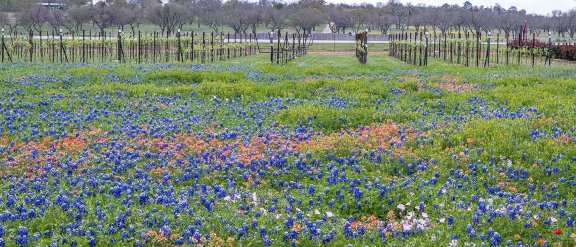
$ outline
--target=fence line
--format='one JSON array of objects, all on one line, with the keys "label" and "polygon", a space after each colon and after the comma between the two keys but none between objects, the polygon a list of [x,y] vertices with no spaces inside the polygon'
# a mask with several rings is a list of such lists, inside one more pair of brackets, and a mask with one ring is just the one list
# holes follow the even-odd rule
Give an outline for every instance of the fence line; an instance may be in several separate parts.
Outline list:
[{"label": "fence line", "polygon": [[474,33],[470,32],[435,35],[431,35],[421,32],[414,33],[405,33],[395,34],[390,37],[391,40],[389,54],[407,63],[419,66],[426,66],[428,63],[428,57],[438,58],[450,63],[461,64],[465,66],[487,67],[493,64],[500,64],[505,65],[518,64],[534,66],[538,64],[550,65],[553,58],[552,52],[553,44],[550,36],[547,44],[536,40],[536,36],[534,33],[531,40],[524,40],[521,33],[516,37],[510,37],[505,34],[505,47],[500,41],[500,34],[497,34],[495,41],[490,33],[487,37],[483,37],[481,32]]},{"label": "fence line", "polygon": [[182,62],[195,62],[206,63],[228,59],[248,56],[256,54],[256,44],[252,42],[255,38],[253,34],[234,34],[234,40],[230,39],[231,35],[222,33],[209,33],[177,32],[173,35],[155,32],[149,32],[124,33],[120,31],[115,34],[109,33],[93,35],[91,31],[87,33],[83,31],[78,33],[71,33],[69,37],[57,32],[35,33],[31,30],[27,35],[15,33],[11,36],[6,36],[2,32],[1,45],[1,63],[10,62],[71,63],[102,63],[106,62],[131,63],[159,63]]}]

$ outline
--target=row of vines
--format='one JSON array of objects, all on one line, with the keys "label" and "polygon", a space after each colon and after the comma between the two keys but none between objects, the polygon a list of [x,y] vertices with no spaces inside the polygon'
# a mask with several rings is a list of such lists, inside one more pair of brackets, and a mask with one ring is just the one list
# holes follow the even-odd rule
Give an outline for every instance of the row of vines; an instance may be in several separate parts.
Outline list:
[{"label": "row of vines", "polygon": [[534,33],[530,39],[520,36],[518,39],[510,38],[507,34],[502,41],[498,33],[495,38],[490,35],[483,37],[481,33],[447,34],[439,36],[430,36],[421,32],[412,34],[406,33],[394,35],[390,37],[391,41],[390,55],[394,56],[407,63],[422,66],[427,65],[427,57],[433,57],[438,58],[450,63],[461,64],[467,66],[489,66],[493,64],[509,65],[514,64],[535,66],[539,64],[546,65],[550,65],[553,59],[576,60],[576,50],[574,45],[562,44],[555,44],[550,41],[546,42],[537,40]]},{"label": "row of vines", "polygon": [[256,53],[256,48],[252,41],[252,34],[196,33],[192,32],[186,33],[177,33],[173,36],[163,36],[156,32],[143,34],[139,33],[130,35],[121,33],[97,36],[85,35],[85,33],[79,35],[67,36],[51,34],[36,34],[31,32],[27,35],[2,36],[2,51],[1,58],[3,63],[8,62],[68,63],[103,63],[108,62],[131,63],[155,63],[192,62],[205,63],[252,55]]}]

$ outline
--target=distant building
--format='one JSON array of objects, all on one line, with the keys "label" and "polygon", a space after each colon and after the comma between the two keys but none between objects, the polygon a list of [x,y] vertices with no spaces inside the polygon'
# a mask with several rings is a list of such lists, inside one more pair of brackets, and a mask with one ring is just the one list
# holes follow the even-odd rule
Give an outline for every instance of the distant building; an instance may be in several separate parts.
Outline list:
[{"label": "distant building", "polygon": [[49,9],[58,9],[63,10],[67,8],[66,4],[60,3],[54,3],[50,2],[46,3],[47,2],[40,2],[42,3],[38,3],[38,5],[43,6]]},{"label": "distant building", "polygon": [[[95,4],[101,2],[106,2],[106,0],[91,0],[88,2],[92,2],[90,3]],[[161,0],[159,1],[163,3],[161,4],[165,4],[169,2],[169,0]],[[131,0],[127,0],[128,3],[129,1],[129,3],[133,1]]]}]

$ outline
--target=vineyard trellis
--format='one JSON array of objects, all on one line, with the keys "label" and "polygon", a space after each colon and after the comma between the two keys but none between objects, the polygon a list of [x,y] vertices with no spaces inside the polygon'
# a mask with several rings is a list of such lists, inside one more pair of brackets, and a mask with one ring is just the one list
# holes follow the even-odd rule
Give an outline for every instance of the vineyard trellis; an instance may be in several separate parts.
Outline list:
[{"label": "vineyard trellis", "polygon": [[2,63],[9,62],[68,63],[103,63],[107,62],[130,63],[150,63],[193,62],[206,63],[240,57],[250,56],[256,54],[255,35],[251,34],[238,34],[182,32],[178,31],[174,35],[156,32],[144,33],[140,31],[129,34],[121,31],[114,35],[110,33],[100,33],[93,35],[91,31],[84,31],[64,36],[61,30],[58,34],[54,31],[43,33],[35,33],[31,30],[26,36],[15,33],[11,36],[7,36],[2,31],[1,48],[2,46],[1,59]]},{"label": "vineyard trellis", "polygon": [[[307,54],[308,47],[312,45],[314,39],[307,34],[295,34],[290,35],[287,31],[283,37],[280,31],[278,31],[275,34],[273,31],[268,34],[270,41],[270,49],[268,50],[261,48],[258,39],[256,39],[257,48],[259,53],[270,54],[270,62],[273,64],[285,64],[289,62],[294,59]],[[274,40],[276,40],[276,44],[274,44]]]},{"label": "vineyard trellis", "polygon": [[549,33],[548,43],[537,41],[535,32],[531,35],[533,39],[529,40],[521,33],[511,39],[507,34],[502,41],[500,34],[496,34],[495,41],[490,31],[486,37],[483,37],[481,32],[473,33],[474,32],[454,33],[439,35],[432,35],[422,32],[415,33],[405,33],[395,34],[391,36],[389,55],[393,56],[404,62],[419,66],[424,66],[428,65],[428,57],[438,58],[450,63],[461,64],[465,66],[487,67],[493,64],[509,65],[513,64],[534,66],[538,64],[541,64],[550,66],[553,58],[552,54],[553,42]]}]

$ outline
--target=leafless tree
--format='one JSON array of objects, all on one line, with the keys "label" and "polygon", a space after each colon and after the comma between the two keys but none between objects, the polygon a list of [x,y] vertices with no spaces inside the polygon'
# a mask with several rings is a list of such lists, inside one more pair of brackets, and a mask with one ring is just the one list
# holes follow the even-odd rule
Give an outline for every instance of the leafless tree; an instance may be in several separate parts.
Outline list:
[{"label": "leafless tree", "polygon": [[177,27],[180,27],[190,19],[190,14],[188,9],[178,4],[168,3],[169,4],[159,5],[161,4],[156,5],[150,9],[147,15],[148,20],[152,23],[160,28],[162,32],[170,33],[174,32]]},{"label": "leafless tree", "polygon": [[100,2],[95,5],[90,6],[90,11],[91,15],[90,16],[92,23],[96,25],[100,29],[100,33],[103,34],[105,33],[105,29],[109,27],[113,24],[114,18],[114,9],[109,5],[104,2]]},{"label": "leafless tree", "polygon": [[288,16],[290,26],[295,29],[297,33],[310,33],[318,25],[325,23],[326,18],[324,17],[324,13],[320,10],[316,8],[302,7],[297,7],[297,9],[293,11],[289,17]]},{"label": "leafless tree", "polygon": [[23,26],[27,29],[33,29],[39,32],[42,31],[42,27],[47,23],[49,18],[49,14],[48,10],[44,7],[37,5],[30,5],[30,6],[21,10],[18,14],[17,18],[21,24]]},{"label": "leafless tree", "polygon": [[224,15],[222,8],[222,0],[199,0],[193,5],[198,15],[199,23],[209,26],[214,32],[218,33],[223,25],[225,24]]},{"label": "leafless tree", "polygon": [[268,23],[270,28],[279,31],[281,31],[288,27],[289,23],[288,16],[288,12],[289,10],[282,5],[276,5],[266,9],[265,12],[264,21]]},{"label": "leafless tree", "polygon": [[67,11],[68,16],[69,16],[68,20],[73,27],[76,32],[80,31],[85,23],[89,22],[91,20],[90,15],[91,17],[90,8],[86,6],[72,6],[74,7],[70,7]]}]

